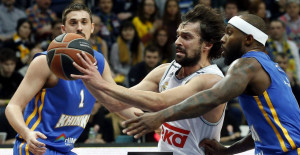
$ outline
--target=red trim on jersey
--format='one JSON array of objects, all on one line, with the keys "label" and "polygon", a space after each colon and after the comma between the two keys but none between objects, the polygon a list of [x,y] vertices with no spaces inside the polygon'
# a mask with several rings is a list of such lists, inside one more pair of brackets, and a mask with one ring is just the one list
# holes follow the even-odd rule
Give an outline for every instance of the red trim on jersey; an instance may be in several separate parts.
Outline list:
[{"label": "red trim on jersey", "polygon": [[188,135],[190,132],[189,130],[185,130],[171,125],[167,123],[163,123],[163,125],[172,130],[180,133]]}]

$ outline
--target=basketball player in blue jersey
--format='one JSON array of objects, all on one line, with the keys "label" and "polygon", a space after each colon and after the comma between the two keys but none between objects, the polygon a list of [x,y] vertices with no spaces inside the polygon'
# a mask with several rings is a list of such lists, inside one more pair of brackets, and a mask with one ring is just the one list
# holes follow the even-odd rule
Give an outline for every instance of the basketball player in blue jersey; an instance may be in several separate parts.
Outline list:
[{"label": "basketball player in blue jersey", "polygon": [[205,147],[206,153],[215,155],[218,154],[236,154],[254,148],[257,155],[284,154],[293,155],[300,154],[300,110],[294,95],[293,95],[289,81],[287,76],[281,68],[269,58],[265,51],[265,43],[268,37],[265,33],[265,24],[263,20],[257,16],[249,14],[239,16],[235,16],[229,21],[221,41],[226,64],[231,64],[225,77],[210,89],[200,92],[180,103],[155,113],[147,113],[140,117],[130,120],[124,122],[125,125],[133,124],[123,131],[140,138],[144,134],[152,131],[158,127],[164,122],[196,117],[204,114],[219,105],[235,97],[239,96],[240,103],[248,123],[251,133],[243,139],[234,144],[228,148],[223,146],[215,140],[204,139],[199,145]]},{"label": "basketball player in blue jersey", "polygon": [[[60,79],[51,72],[47,64],[46,57],[46,52],[42,52],[34,58],[22,82],[7,106],[6,111],[7,118],[12,126],[18,133],[14,147],[14,154],[26,155],[31,154],[76,154],[71,151],[77,139],[84,129],[87,123],[95,101],[95,99],[88,91],[81,80],[76,80],[68,81]],[[94,25],[91,18],[91,11],[83,4],[79,4],[73,3],[64,10],[62,18],[63,22],[61,29],[63,33],[76,33],[82,35],[88,40],[94,29]],[[107,81],[114,82],[110,74],[110,70],[108,64],[101,53],[94,51],[95,59],[96,57],[98,71]]]}]

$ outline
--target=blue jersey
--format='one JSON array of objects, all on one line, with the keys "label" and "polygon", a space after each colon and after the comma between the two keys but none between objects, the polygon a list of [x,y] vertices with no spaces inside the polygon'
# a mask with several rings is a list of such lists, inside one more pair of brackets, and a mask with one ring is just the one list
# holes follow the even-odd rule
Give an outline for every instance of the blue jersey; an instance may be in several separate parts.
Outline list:
[{"label": "blue jersey", "polygon": [[300,153],[300,132],[300,113],[298,104],[292,92],[288,78],[284,71],[280,68],[278,64],[272,61],[266,53],[253,51],[243,55],[242,58],[246,58],[251,57],[257,60],[268,74],[271,80],[271,84],[266,91],[265,90],[261,96],[252,96],[244,94],[239,96],[240,104],[243,110],[249,126],[252,133],[252,137],[255,142],[255,153],[258,154],[296,154]]},{"label": "blue jersey", "polygon": [[[38,131],[46,135],[48,139],[38,139],[39,142],[45,143],[47,148],[54,150],[58,152],[65,153],[69,152],[74,146],[74,144],[83,131],[85,127],[88,122],[89,117],[95,102],[95,99],[92,95],[83,84],[82,80],[75,80],[69,81],[60,79],[55,87],[43,89],[29,102],[24,112],[24,120],[26,124],[31,130]],[[104,69],[105,61],[103,55],[98,52],[94,51],[95,58],[97,59],[98,70],[102,74]],[[19,150],[23,150],[25,147],[25,145],[21,143]],[[43,51],[41,54],[45,55],[47,53]],[[18,134],[17,137],[20,140],[21,137]]]}]

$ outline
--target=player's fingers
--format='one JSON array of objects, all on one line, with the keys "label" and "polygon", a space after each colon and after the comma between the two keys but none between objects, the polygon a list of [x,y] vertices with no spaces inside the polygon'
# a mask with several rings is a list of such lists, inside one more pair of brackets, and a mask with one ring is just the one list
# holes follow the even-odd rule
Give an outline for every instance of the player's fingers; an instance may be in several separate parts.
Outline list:
[{"label": "player's fingers", "polygon": [[39,147],[32,143],[31,143],[27,146],[29,146],[29,150],[35,154],[42,154],[46,152],[46,147]]},{"label": "player's fingers", "polygon": [[205,153],[209,155],[213,154],[213,149],[211,147],[207,146],[205,146],[204,149],[205,149]]},{"label": "player's fingers", "polygon": [[81,54],[84,59],[87,63],[87,64],[92,65],[93,65],[92,61],[90,59],[86,54],[86,53],[82,51]]},{"label": "player's fingers", "polygon": [[145,128],[144,126],[139,126],[134,129],[126,133],[129,135],[135,135],[143,131]]},{"label": "player's fingers", "polygon": [[86,72],[85,68],[84,68],[80,66],[75,62],[73,62],[73,65],[76,69],[82,73],[86,73]]},{"label": "player's fingers", "polygon": [[42,138],[43,139],[47,139],[47,138],[43,133],[39,132],[37,132],[38,137]]},{"label": "player's fingers", "polygon": [[133,123],[135,123],[139,121],[139,118],[132,118],[134,119],[127,120],[122,122],[122,126],[126,126],[126,127]]},{"label": "player's fingers", "polygon": [[31,143],[36,146],[39,147],[45,147],[46,145],[44,143],[40,142],[39,141],[35,139],[36,140],[32,140]]},{"label": "player's fingers", "polygon": [[206,138],[204,139],[199,143],[199,147],[204,147],[204,146],[209,144],[210,142],[210,140]]},{"label": "player's fingers", "polygon": [[137,139],[150,132],[152,132],[147,130],[148,129],[143,129],[145,130],[139,131],[141,132],[137,134],[133,137]]},{"label": "player's fingers", "polygon": [[135,123],[133,124],[132,125],[128,127],[123,130],[123,133],[125,133],[129,135],[129,133],[136,129],[141,127],[142,126],[144,125],[137,123]]},{"label": "player's fingers", "polygon": [[138,117],[143,115],[145,113],[142,113],[134,112],[135,115],[138,116]]}]

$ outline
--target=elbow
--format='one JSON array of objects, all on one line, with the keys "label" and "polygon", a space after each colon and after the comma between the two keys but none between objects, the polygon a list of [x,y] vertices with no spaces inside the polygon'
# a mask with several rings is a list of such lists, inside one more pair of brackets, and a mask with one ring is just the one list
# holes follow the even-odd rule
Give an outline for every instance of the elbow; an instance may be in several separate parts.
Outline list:
[{"label": "elbow", "polygon": [[10,111],[11,107],[9,104],[8,104],[5,109],[5,114],[6,118],[8,118],[11,110]]}]

